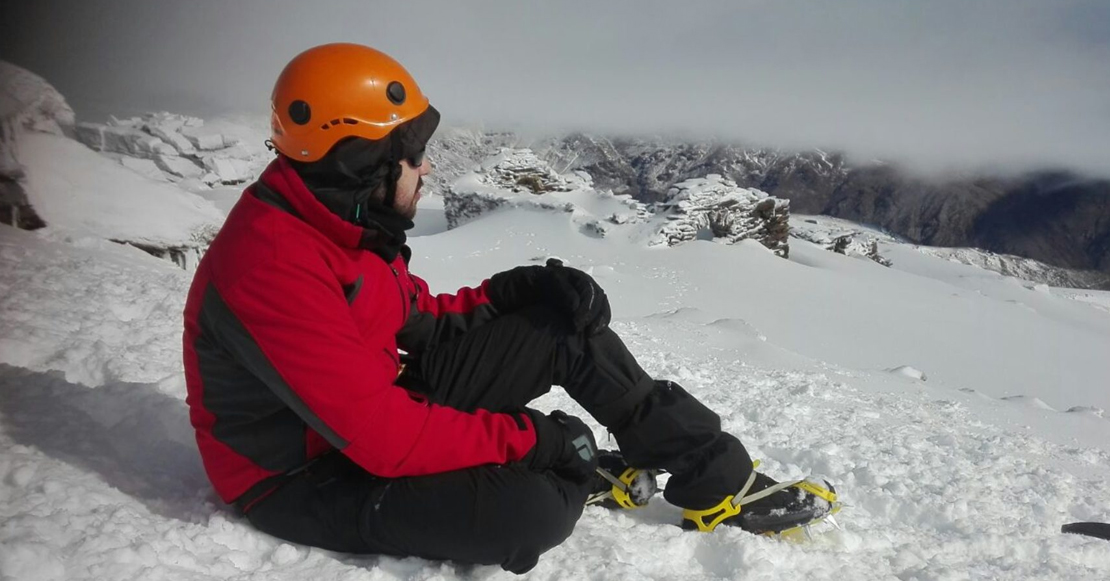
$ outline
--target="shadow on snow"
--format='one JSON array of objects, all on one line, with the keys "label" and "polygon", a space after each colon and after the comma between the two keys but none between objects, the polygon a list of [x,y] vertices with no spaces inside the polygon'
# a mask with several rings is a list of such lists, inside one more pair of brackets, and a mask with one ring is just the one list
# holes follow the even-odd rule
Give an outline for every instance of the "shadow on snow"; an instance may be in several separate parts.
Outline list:
[{"label": "shadow on snow", "polygon": [[212,491],[203,470],[185,402],[159,392],[153,384],[112,382],[95,389],[67,382],[61,372],[39,372],[0,364],[0,415],[4,431],[18,444],[36,448],[52,457],[98,475],[110,485],[144,503],[151,511],[164,516],[191,522],[204,522],[222,505]]}]

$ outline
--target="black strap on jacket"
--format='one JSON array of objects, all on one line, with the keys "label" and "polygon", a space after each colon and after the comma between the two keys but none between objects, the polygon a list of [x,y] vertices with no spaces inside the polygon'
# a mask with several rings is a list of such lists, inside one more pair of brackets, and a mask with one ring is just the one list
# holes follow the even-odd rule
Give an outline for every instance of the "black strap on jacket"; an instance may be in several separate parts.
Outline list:
[{"label": "black strap on jacket", "polygon": [[288,213],[298,218],[302,218],[299,214],[287,199],[271,189],[260,180],[253,183],[252,192],[256,198],[265,203]]}]

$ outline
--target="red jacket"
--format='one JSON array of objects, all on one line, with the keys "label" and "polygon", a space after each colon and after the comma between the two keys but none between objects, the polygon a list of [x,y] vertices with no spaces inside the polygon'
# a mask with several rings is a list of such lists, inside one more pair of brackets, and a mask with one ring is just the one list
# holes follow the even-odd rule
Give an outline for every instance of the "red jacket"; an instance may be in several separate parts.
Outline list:
[{"label": "red jacket", "polygon": [[371,249],[375,232],[340,219],[314,197],[284,158],[278,157],[241,197],[197,268],[185,309],[184,356],[190,417],[207,474],[223,501],[232,502],[252,488],[264,487],[269,478],[298,468],[325,451],[336,447],[370,473],[385,477],[422,475],[522,459],[535,445],[535,430],[526,414],[468,413],[430,403],[394,384],[401,368],[398,347],[412,353],[463,332],[495,314],[486,297],[486,284],[452,294],[431,295],[425,282],[408,272],[405,258],[397,254],[390,263]]}]

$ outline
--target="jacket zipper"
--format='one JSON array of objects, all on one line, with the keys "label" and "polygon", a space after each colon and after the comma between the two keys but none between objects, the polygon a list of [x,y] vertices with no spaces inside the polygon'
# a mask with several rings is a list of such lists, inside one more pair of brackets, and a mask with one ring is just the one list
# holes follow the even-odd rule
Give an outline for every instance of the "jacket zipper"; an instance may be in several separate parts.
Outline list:
[{"label": "jacket zipper", "polygon": [[402,284],[400,281],[399,273],[396,268],[390,265],[390,268],[395,277],[395,280],[397,284],[402,301],[402,328],[407,321],[409,313],[408,312],[408,307],[409,297],[407,297]]}]

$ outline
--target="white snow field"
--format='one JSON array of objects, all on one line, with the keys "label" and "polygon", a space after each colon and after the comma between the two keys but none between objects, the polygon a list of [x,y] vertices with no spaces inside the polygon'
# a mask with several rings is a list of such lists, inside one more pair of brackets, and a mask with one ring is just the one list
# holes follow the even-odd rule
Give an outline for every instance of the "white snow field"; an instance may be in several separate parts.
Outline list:
[{"label": "white snow field", "polygon": [[[583,235],[568,214],[512,209],[493,213],[452,231],[431,227],[413,241],[413,268],[441,292],[477,282],[495,271],[555,255],[593,274],[606,288],[614,308],[614,326],[653,376],[675,379],[720,413],[726,428],[741,438],[769,474],[781,478],[820,474],[836,484],[846,505],[839,517],[843,530],[822,525],[808,543],[792,544],[729,529],[703,535],[679,530],[680,510],[657,497],[647,509],[622,514],[589,507],[569,541],[544,555],[528,579],[1110,579],[1110,543],[1058,532],[1067,521],[1110,521],[1110,394],[1110,318],[1108,294],[1037,287],[891,244],[882,247],[894,269],[793,240],[790,260],[779,259],[758,244],[697,242],[669,248]],[[353,556],[294,546],[255,531],[214,497],[203,474],[187,417],[180,357],[181,313],[190,274],[131,247],[28,233],[3,226],[0,230],[0,577],[15,580],[105,579],[390,580],[510,579],[500,568],[371,556]],[[582,412],[556,387],[537,407]],[[612,444],[593,422],[600,445]],[[434,208],[427,218],[443,221]]]}]

